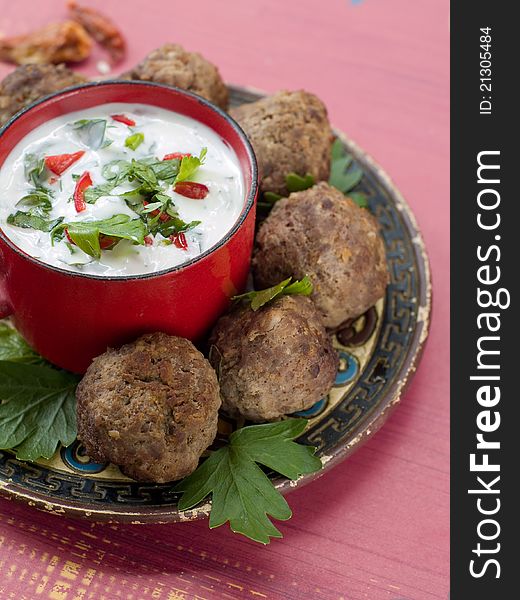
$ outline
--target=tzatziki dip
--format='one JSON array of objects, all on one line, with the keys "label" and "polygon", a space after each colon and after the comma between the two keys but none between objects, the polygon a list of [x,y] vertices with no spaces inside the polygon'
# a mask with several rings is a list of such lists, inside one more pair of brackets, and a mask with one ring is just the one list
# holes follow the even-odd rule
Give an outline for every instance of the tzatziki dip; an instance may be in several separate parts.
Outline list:
[{"label": "tzatziki dip", "polygon": [[244,204],[244,184],[238,160],[233,150],[210,128],[188,117],[150,105],[119,103],[112,103],[54,118],[30,132],[10,153],[0,170],[0,226],[6,236],[25,253],[50,265],[87,274],[116,277],[152,273],[176,266],[196,257],[217,244],[232,228],[241,214]]}]

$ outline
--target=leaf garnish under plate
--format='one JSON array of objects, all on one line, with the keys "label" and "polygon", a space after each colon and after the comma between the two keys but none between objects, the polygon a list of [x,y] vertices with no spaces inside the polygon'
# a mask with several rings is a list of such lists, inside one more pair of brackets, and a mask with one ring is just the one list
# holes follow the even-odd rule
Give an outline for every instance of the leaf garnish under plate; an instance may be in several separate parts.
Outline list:
[{"label": "leaf garnish under plate", "polygon": [[191,509],[211,494],[212,506],[209,523],[210,528],[218,527],[229,521],[232,530],[260,543],[268,544],[272,537],[281,538],[282,534],[274,525],[269,517],[281,520],[288,520],[293,515],[287,503],[258,464],[265,466],[293,480],[321,469],[322,463],[314,454],[316,448],[299,444],[293,441],[306,427],[307,419],[288,419],[276,423],[255,425],[242,428],[231,434],[228,445],[212,453],[193,473],[176,485],[174,490],[184,492],[179,502],[179,510]]},{"label": "leaf garnish under plate", "polygon": [[3,360],[0,363],[0,449],[14,449],[19,460],[36,460],[41,457],[51,458],[60,442],[66,446],[74,441],[76,433],[75,392],[79,377],[46,365],[26,364]]}]

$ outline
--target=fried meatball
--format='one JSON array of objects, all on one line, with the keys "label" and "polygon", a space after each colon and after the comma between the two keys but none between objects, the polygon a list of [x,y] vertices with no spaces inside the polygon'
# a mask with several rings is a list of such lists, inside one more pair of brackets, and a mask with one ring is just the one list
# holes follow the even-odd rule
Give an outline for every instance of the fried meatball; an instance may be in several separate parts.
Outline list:
[{"label": "fried meatball", "polygon": [[241,415],[252,421],[269,421],[294,412],[308,409],[328,393],[334,382],[338,364],[338,358],[313,303],[308,297],[286,295],[255,311],[248,306],[239,306],[230,313],[220,318],[210,337],[210,360],[218,373],[224,410],[232,416]]},{"label": "fried meatball", "polygon": [[367,209],[361,208],[336,189],[323,182],[307,190],[291,194],[288,198],[280,199],[258,230],[252,266],[256,287],[260,289],[271,286],[290,276],[300,279],[307,274],[315,287],[312,296],[327,328],[335,328],[347,319],[358,317],[384,295],[388,279],[384,244],[376,221]]},{"label": "fried meatball", "polygon": [[311,173],[317,182],[328,179],[330,170],[330,150],[333,136],[324,104],[314,95],[302,90],[293,92],[283,91],[249,104],[244,104],[230,111],[231,116],[240,124],[252,143],[258,161],[261,191],[287,195],[286,180],[287,174],[294,172],[302,176]]},{"label": "fried meatball", "polygon": [[77,407],[78,435],[90,457],[99,462],[109,461],[119,466],[122,472],[136,480],[160,483],[182,478],[196,469],[201,454],[214,440],[217,430],[218,410],[221,404],[216,374],[202,354],[188,340],[159,333],[145,335],[115,351],[111,349],[94,360],[77,388]]},{"label": "fried meatball", "polygon": [[44,96],[71,86],[86,82],[84,77],[72,71],[62,64],[58,65],[40,65],[31,64],[18,67],[0,82],[0,125],[4,124],[17,112],[31,103]]},{"label": "fried meatball", "polygon": [[199,54],[186,51],[183,47],[177,44],[166,44],[153,51],[139,64],[129,71],[120,76],[124,79],[128,79],[155,82],[175,86],[195,93],[209,100],[225,110],[228,105],[228,91],[216,66],[211,63]]}]

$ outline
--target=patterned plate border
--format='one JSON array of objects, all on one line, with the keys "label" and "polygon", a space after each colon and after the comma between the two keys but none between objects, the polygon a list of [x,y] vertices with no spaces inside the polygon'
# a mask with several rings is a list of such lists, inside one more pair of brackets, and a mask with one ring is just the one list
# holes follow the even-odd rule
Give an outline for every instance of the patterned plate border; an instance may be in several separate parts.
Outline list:
[{"label": "patterned plate border", "polygon": [[[377,335],[376,349],[356,382],[322,419],[314,419],[299,441],[317,446],[324,468],[318,473],[292,481],[272,475],[273,483],[284,494],[319,477],[350,454],[377,431],[400,401],[408,383],[416,370],[428,335],[431,306],[431,286],[429,265],[424,243],[411,210],[391,180],[375,161],[342,133],[336,132],[365,173],[360,189],[367,195],[371,211],[375,213],[382,227],[391,277],[384,304],[385,317]],[[142,485],[129,481],[107,481],[85,478],[81,487],[77,486],[77,476],[60,473],[59,477],[49,472],[43,483],[38,466],[19,462],[9,453],[0,451],[0,494],[51,513],[90,518],[97,521],[141,523],[150,522],[159,523],[187,521],[208,516],[212,505],[207,502],[189,511],[179,512],[176,507],[178,496],[171,492],[171,485]],[[265,94],[255,89],[230,86],[231,103],[235,105],[256,100]],[[109,496],[109,506],[96,504],[92,499],[104,499]]]}]

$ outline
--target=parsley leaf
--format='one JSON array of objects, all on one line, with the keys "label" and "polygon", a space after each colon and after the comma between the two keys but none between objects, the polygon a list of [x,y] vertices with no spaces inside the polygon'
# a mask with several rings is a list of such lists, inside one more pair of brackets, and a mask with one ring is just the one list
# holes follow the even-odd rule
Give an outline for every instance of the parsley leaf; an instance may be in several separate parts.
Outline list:
[{"label": "parsley leaf", "polygon": [[35,364],[43,362],[43,359],[33,350],[16,330],[5,322],[0,322],[0,361],[9,361]]},{"label": "parsley leaf", "polygon": [[176,182],[182,182],[180,181],[190,180],[195,173],[198,168],[204,163],[207,152],[207,148],[205,146],[201,151],[199,157],[191,156],[187,156],[183,157],[181,161],[180,166],[179,172],[176,178]]},{"label": "parsley leaf", "polygon": [[32,153],[27,153],[24,158],[24,174],[27,181],[37,187],[39,187],[46,178],[47,174],[44,159]]},{"label": "parsley leaf", "polygon": [[179,502],[179,510],[188,510],[212,494],[212,507],[209,524],[210,528],[218,527],[229,521],[232,531],[243,534],[253,540],[266,544],[274,537],[283,537],[268,516],[285,521],[293,515],[285,499],[276,489],[257,463],[272,469],[293,480],[302,475],[318,471],[322,466],[320,459],[314,455],[315,448],[298,444],[292,440],[302,433],[307,423],[306,419],[289,419],[275,423],[243,427],[231,434],[228,445],[214,452],[190,475],[175,486],[175,490],[184,492]]},{"label": "parsley leaf", "polygon": [[167,238],[172,235],[187,231],[192,229],[199,225],[202,222],[196,220],[189,222],[184,222],[181,218],[170,215],[170,219],[168,221],[164,222],[159,221],[156,227],[157,231],[156,232],[160,233],[163,237]]},{"label": "parsley leaf", "polygon": [[84,198],[87,203],[92,204],[96,202],[100,197],[105,196],[110,196],[115,186],[112,183],[109,182],[95,186],[86,188],[84,191]]},{"label": "parsley leaf", "polygon": [[154,172],[158,180],[164,181],[172,184],[179,172],[180,164],[181,161],[178,159],[170,159],[172,160],[155,161],[149,165]]},{"label": "parsley leaf", "polygon": [[286,175],[286,185],[287,189],[290,193],[305,190],[311,187],[315,184],[315,179],[313,175],[309,173],[302,177],[296,173],[292,172]]},{"label": "parsley leaf", "polygon": [[51,238],[53,242],[62,234],[66,228],[69,236],[76,245],[87,254],[98,259],[101,257],[101,250],[99,236],[104,235],[121,239],[127,239],[143,246],[146,233],[146,228],[141,219],[131,219],[129,215],[120,214],[104,220],[94,221],[82,221],[67,223],[62,223],[52,231]]},{"label": "parsley leaf", "polygon": [[150,193],[155,192],[158,185],[157,178],[153,169],[145,162],[133,159],[128,170],[127,177],[128,181],[138,181],[141,185],[142,191]]},{"label": "parsley leaf", "polygon": [[353,162],[353,157],[347,153],[343,144],[337,137],[332,146],[331,153],[331,168],[329,180],[329,184],[335,187],[345,194],[352,198],[360,207],[367,207],[366,196],[360,192],[351,193],[354,188],[358,185],[363,177],[363,171],[359,165]]},{"label": "parsley leaf", "polygon": [[137,132],[127,137],[125,141],[125,146],[129,148],[134,151],[143,143],[145,138],[143,133],[141,132]]},{"label": "parsley leaf", "polygon": [[7,218],[7,223],[11,225],[23,228],[27,228],[34,229],[45,232],[49,232],[59,225],[62,222],[63,218],[61,217],[55,220],[50,220],[40,216],[33,214],[17,211],[16,213],[10,214]]},{"label": "parsley leaf", "polygon": [[43,188],[36,188],[21,198],[16,204],[17,207],[24,208],[28,214],[42,216],[46,216],[52,209],[51,196],[51,192]]},{"label": "parsley leaf", "polygon": [[35,460],[40,457],[49,458],[53,455],[59,443],[69,445],[76,438],[75,389],[79,378],[71,374],[43,365],[24,364],[7,361],[0,361],[0,448],[14,449],[19,460]]},{"label": "parsley leaf", "polygon": [[127,178],[130,168],[131,164],[129,161],[117,159],[108,163],[103,166],[102,171],[102,176],[108,181],[112,183],[114,187],[118,186],[121,183]]},{"label": "parsley leaf", "polygon": [[252,310],[255,311],[271,301],[283,295],[302,295],[309,296],[313,290],[313,285],[307,275],[302,280],[291,282],[292,276],[272,287],[263,290],[247,292],[233,297],[232,300],[246,300],[250,301]]},{"label": "parsley leaf", "polygon": [[104,119],[81,119],[73,123],[72,126],[80,142],[91,149],[96,150],[102,147],[104,143],[107,121]]}]

